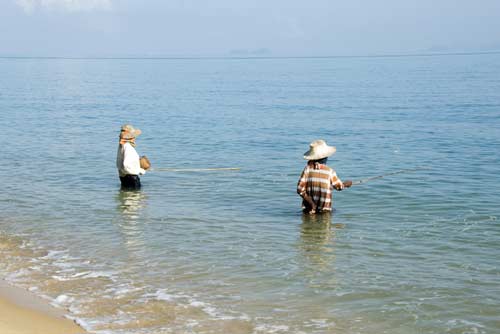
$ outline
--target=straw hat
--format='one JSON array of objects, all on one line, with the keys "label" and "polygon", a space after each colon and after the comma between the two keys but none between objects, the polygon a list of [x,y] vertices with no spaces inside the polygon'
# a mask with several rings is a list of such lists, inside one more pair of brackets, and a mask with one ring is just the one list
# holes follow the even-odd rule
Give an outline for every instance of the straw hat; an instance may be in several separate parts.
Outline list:
[{"label": "straw hat", "polygon": [[327,145],[325,141],[323,140],[316,140],[310,143],[310,149],[306,152],[304,154],[304,159],[309,160],[317,160],[322,159],[328,157],[332,155],[336,152],[336,147]]},{"label": "straw hat", "polygon": [[147,156],[142,156],[140,159],[140,167],[145,170],[148,170],[151,166],[151,164]]},{"label": "straw hat", "polygon": [[134,128],[132,125],[126,124],[128,125],[123,125],[121,128],[120,138],[125,139],[131,139],[136,137],[140,135],[142,130]]}]

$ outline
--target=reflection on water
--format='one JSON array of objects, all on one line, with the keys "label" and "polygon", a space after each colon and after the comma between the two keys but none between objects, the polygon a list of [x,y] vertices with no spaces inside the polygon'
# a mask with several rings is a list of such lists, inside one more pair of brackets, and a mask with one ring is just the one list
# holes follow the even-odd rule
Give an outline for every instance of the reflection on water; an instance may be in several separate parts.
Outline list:
[{"label": "reflection on water", "polygon": [[333,264],[335,256],[334,255],[334,247],[335,231],[332,227],[332,213],[322,213],[313,215],[303,214],[302,217],[300,250],[303,255],[313,267],[312,270],[317,271],[328,270]]},{"label": "reflection on water", "polygon": [[137,191],[133,190],[129,191],[125,190],[120,190],[118,194],[117,193],[117,198],[119,202],[119,208],[123,215],[125,220],[137,220],[139,216],[138,214],[141,209],[145,207],[146,194],[141,191]]},{"label": "reflection on water", "polygon": [[130,255],[144,249],[145,242],[143,232],[143,226],[144,222],[143,215],[140,213],[146,208],[147,198],[145,193],[139,190],[120,190],[116,197],[118,204],[118,210],[120,214],[120,219],[116,222],[119,227],[124,239],[124,244]]},{"label": "reflection on water", "polygon": [[332,231],[332,213],[323,213],[321,214],[316,214],[312,215],[304,214],[302,216],[301,235],[304,242],[309,245],[316,247],[313,245],[324,245],[330,242],[333,236],[334,231]]}]

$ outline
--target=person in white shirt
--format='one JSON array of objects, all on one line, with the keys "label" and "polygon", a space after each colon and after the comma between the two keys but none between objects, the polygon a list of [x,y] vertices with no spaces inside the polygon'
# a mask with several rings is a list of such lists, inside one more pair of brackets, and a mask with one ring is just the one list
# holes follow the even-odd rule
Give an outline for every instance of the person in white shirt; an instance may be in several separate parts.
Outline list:
[{"label": "person in white shirt", "polygon": [[116,163],[121,183],[122,189],[137,190],[141,188],[141,184],[139,176],[145,174],[145,170],[140,165],[140,158],[135,148],[135,138],[141,134],[141,130],[135,128],[131,125],[123,125],[121,128],[119,146],[118,146]]}]

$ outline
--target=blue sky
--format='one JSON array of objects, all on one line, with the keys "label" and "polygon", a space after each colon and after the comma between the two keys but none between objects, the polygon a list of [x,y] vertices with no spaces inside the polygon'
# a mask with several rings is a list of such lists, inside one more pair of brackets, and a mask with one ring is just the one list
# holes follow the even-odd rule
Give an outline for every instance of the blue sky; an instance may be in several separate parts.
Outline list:
[{"label": "blue sky", "polygon": [[463,52],[500,50],[500,0],[311,0],[305,1],[289,0],[110,0],[0,0],[0,56],[64,56],[75,57],[98,56],[217,56],[240,55],[297,56],[363,55],[420,53],[425,52]]}]

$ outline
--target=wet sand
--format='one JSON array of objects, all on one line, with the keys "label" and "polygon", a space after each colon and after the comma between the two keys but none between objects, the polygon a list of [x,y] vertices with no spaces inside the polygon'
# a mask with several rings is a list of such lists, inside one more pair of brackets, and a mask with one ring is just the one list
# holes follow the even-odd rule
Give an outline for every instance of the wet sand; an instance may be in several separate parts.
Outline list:
[{"label": "wet sand", "polygon": [[5,334],[75,334],[86,333],[82,328],[72,321],[64,317],[64,312],[51,306],[44,300],[37,297],[25,290],[9,286],[6,282],[0,279],[0,333]]}]

